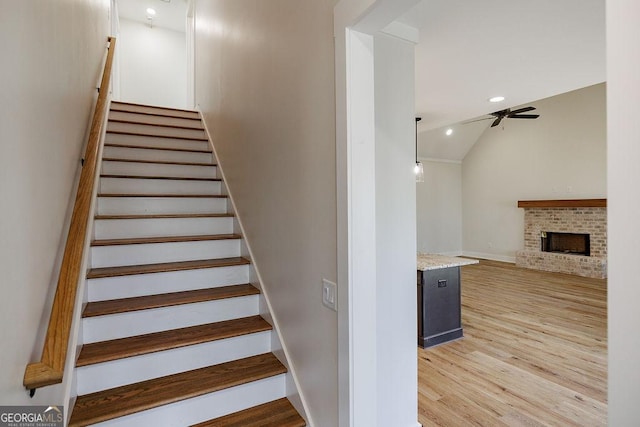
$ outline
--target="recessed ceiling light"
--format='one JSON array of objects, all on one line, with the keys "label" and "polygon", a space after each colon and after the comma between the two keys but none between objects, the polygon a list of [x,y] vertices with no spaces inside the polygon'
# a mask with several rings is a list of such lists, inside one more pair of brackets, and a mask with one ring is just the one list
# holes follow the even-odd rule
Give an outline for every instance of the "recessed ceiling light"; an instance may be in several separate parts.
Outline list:
[{"label": "recessed ceiling light", "polygon": [[147,14],[152,15],[152,16],[156,14],[156,11],[155,10],[151,8],[147,8],[146,10]]},{"label": "recessed ceiling light", "polygon": [[452,135],[453,131],[453,129],[449,128],[448,128],[445,133],[448,136]]},{"label": "recessed ceiling light", "polygon": [[501,102],[505,100],[505,97],[503,96],[494,96],[496,97],[489,98],[489,102],[496,103]]}]

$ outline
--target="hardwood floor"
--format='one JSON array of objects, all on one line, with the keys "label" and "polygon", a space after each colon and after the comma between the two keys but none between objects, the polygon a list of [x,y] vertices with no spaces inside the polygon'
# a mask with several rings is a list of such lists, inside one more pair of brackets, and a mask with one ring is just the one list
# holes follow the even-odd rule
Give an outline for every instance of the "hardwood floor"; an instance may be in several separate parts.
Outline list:
[{"label": "hardwood floor", "polygon": [[425,426],[602,426],[607,424],[607,307],[606,281],[518,268],[510,264],[481,260],[480,264],[462,267],[462,314],[464,338],[426,350],[418,349],[419,421]]}]

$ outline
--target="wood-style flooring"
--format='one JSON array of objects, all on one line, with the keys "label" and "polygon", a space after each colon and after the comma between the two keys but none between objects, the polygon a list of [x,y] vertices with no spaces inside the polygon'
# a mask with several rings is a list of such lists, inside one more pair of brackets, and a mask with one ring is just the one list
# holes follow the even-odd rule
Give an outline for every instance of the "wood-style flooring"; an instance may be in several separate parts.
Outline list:
[{"label": "wood-style flooring", "polygon": [[480,265],[462,267],[462,315],[464,338],[429,349],[418,349],[419,391],[419,421],[425,426],[603,426],[607,424],[607,298],[606,281],[518,268],[510,264],[481,260]]}]

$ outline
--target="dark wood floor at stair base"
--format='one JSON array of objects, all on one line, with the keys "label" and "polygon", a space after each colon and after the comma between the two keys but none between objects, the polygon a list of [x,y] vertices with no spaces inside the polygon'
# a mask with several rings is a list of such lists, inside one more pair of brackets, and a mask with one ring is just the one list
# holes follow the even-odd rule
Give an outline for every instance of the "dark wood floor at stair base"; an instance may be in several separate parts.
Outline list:
[{"label": "dark wood floor at stair base", "polygon": [[181,373],[77,397],[69,425],[71,427],[89,425],[190,398],[232,387],[249,382],[267,378],[285,373],[286,369],[273,354],[269,353],[217,365]]},{"label": "dark wood floor at stair base", "polygon": [[240,234],[215,234],[213,235],[174,236],[150,237],[115,239],[105,239],[92,241],[91,246],[114,246],[123,245],[146,244],[166,243],[189,242],[207,241],[216,240],[232,240],[241,239]]},{"label": "dark wood floor at stair base", "polygon": [[138,265],[131,266],[113,267],[95,268],[90,270],[87,276],[88,279],[123,276],[138,274],[145,274],[189,270],[196,269],[212,268],[245,265],[250,264],[250,261],[242,257],[234,257],[230,258],[225,258],[165,263]]},{"label": "dark wood floor at stair base", "polygon": [[271,330],[272,326],[260,316],[251,316],[253,317],[242,318],[225,321],[141,335],[108,341],[86,344],[82,348],[76,364],[78,367],[146,354],[224,339],[244,335]]},{"label": "dark wood floor at stair base", "polygon": [[191,426],[192,427],[302,427],[306,426],[304,419],[300,416],[287,399],[281,399],[251,408],[216,419],[207,421]]},{"label": "dark wood floor at stair base", "polygon": [[606,281],[518,268],[510,264],[481,260],[480,265],[462,267],[462,318],[465,337],[461,340],[425,350],[418,349],[419,422],[426,426],[482,425],[487,426],[541,426],[545,425],[572,426],[607,426],[607,296]]},{"label": "dark wood floor at stair base", "polygon": [[251,284],[241,284],[220,287],[194,290],[136,297],[90,302],[86,305],[82,316],[85,318],[120,313],[194,303],[239,297],[259,294],[261,292]]}]

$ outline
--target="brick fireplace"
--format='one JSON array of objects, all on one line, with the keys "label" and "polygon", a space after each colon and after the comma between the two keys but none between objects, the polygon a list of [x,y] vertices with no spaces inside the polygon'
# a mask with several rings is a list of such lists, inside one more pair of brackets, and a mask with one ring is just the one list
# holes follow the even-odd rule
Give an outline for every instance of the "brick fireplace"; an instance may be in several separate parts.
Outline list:
[{"label": "brick fireplace", "polygon": [[[540,270],[573,274],[586,277],[607,278],[607,230],[606,199],[587,199],[585,200],[562,200],[520,201],[517,206],[525,209],[524,228],[524,250],[516,252],[516,266]],[[555,237],[558,242],[563,241],[565,246],[549,242]]]}]

